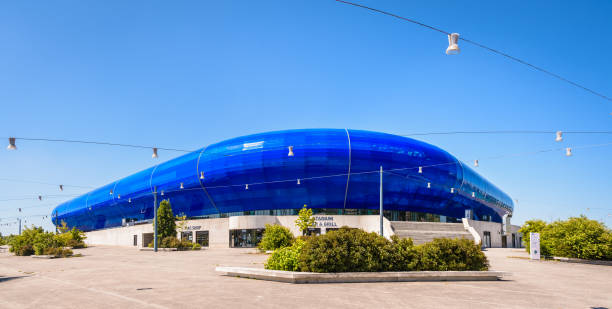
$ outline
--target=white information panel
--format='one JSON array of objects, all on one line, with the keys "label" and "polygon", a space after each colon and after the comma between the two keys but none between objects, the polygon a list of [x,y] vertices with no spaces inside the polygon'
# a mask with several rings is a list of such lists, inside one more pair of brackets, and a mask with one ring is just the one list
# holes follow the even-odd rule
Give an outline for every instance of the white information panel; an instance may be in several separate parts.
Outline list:
[{"label": "white information panel", "polygon": [[530,233],[530,259],[535,260],[540,260],[540,234],[538,233]]}]

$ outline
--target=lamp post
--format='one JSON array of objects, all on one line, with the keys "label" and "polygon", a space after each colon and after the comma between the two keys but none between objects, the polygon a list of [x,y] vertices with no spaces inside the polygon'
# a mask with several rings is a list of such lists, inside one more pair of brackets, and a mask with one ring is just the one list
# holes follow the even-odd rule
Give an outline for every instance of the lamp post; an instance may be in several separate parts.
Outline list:
[{"label": "lamp post", "polygon": [[154,197],[154,252],[157,252],[158,250],[158,239],[157,214],[157,188],[158,187],[154,186],[154,193],[153,191]]},{"label": "lamp post", "polygon": [[380,228],[380,235],[384,237],[383,230],[383,182],[383,168],[381,164],[380,169],[380,177],[379,200]]}]

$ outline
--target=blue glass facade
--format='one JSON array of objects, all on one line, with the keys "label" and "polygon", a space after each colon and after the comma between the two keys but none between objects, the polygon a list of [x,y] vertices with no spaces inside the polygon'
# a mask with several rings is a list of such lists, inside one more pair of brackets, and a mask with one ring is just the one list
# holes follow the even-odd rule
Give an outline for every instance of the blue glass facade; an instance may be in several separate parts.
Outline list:
[{"label": "blue glass facade", "polygon": [[463,217],[466,209],[470,209],[475,219],[491,217],[493,221],[500,222],[502,215],[513,212],[513,203],[509,196],[448,153],[430,144],[404,137],[368,131],[337,129],[308,129],[271,132],[239,137],[208,146],[124,178],[57,206],[52,215],[55,225],[62,221],[86,231],[122,225],[122,220],[144,220],[153,218],[153,190],[157,187],[158,199],[170,199],[175,214],[183,213],[189,217],[209,216],[214,217],[243,212],[302,208],[304,204],[317,209],[379,209],[379,167],[383,165],[384,210],[423,212],[459,218]]}]

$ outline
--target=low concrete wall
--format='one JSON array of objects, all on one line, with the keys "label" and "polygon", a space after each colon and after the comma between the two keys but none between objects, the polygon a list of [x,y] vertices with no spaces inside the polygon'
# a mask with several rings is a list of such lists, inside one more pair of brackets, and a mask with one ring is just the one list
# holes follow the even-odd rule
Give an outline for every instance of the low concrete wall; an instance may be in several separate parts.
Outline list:
[{"label": "low concrete wall", "polygon": [[[109,245],[130,247],[134,246],[134,237],[136,234],[137,240],[136,247],[142,248],[148,245],[143,243],[143,234],[149,233],[153,233],[153,228],[152,224],[142,224],[140,225],[112,228],[88,232],[86,233],[87,239],[84,241],[89,245]],[[226,248],[229,247],[229,218],[218,218],[216,219],[209,219],[187,220],[185,227],[187,231],[194,231],[198,230],[209,231],[209,248],[222,247]]]},{"label": "low concrete wall", "polygon": [[405,282],[428,281],[491,281],[500,279],[508,273],[496,271],[422,271],[400,272],[358,272],[336,273],[321,273],[269,270],[258,268],[230,267],[216,267],[216,271],[229,276],[290,283],[346,283],[369,282]]}]

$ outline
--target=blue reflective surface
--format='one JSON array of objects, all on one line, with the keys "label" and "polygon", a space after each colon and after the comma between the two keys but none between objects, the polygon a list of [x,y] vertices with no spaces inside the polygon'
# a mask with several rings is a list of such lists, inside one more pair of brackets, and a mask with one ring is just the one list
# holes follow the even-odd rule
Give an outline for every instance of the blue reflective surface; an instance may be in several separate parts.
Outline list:
[{"label": "blue reflective surface", "polygon": [[504,213],[513,213],[513,203],[509,196],[448,153],[430,144],[404,137],[368,131],[336,129],[309,129],[271,132],[235,138],[211,145],[124,178],[57,206],[52,213],[54,224],[64,221],[69,225],[86,231],[122,225],[122,220],[144,220],[153,218],[153,190],[157,187],[158,199],[170,199],[175,214],[184,213],[187,217],[208,216],[221,216],[235,212],[277,209],[296,209],[305,204],[312,208],[341,209],[379,209],[379,167],[383,165],[384,210],[417,211],[462,218],[466,209],[471,209],[476,219],[487,216],[500,223]]}]

